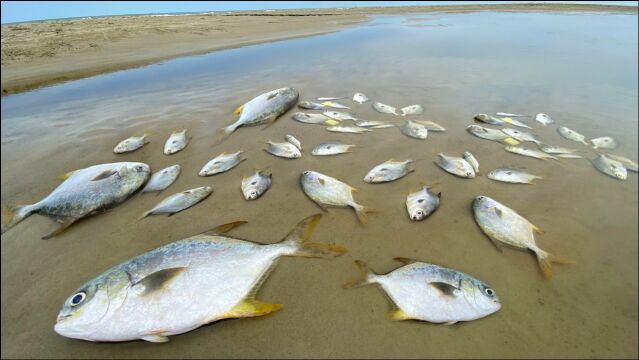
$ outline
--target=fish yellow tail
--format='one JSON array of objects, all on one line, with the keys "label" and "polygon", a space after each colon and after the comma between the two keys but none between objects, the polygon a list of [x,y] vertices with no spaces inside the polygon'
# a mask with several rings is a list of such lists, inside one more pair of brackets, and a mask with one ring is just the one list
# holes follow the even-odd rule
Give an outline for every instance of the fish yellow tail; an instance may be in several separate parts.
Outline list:
[{"label": "fish yellow tail", "polygon": [[559,257],[539,249],[535,251],[539,265],[546,279],[551,279],[552,275],[551,263],[566,264],[575,264],[576,262],[572,260]]},{"label": "fish yellow tail", "polygon": [[1,233],[5,232],[26,218],[38,210],[35,205],[18,206],[10,206],[2,205],[1,211],[2,217],[2,222]]},{"label": "fish yellow tail", "polygon": [[341,246],[332,244],[322,244],[309,241],[310,236],[320,220],[322,216],[321,214],[316,214],[306,218],[296,225],[280,243],[292,246],[295,248],[289,256],[320,258],[338,257],[348,251],[347,249]]},{"label": "fish yellow tail", "polygon": [[368,220],[367,214],[372,213],[379,212],[377,209],[369,208],[365,206],[357,204],[354,204],[353,207],[359,220],[361,224],[367,224]]},{"label": "fish yellow tail", "polygon": [[359,260],[355,260],[355,264],[360,272],[361,276],[360,278],[347,283],[343,284],[343,288],[347,289],[359,287],[371,284],[375,282],[373,278],[378,275],[364,262]]}]

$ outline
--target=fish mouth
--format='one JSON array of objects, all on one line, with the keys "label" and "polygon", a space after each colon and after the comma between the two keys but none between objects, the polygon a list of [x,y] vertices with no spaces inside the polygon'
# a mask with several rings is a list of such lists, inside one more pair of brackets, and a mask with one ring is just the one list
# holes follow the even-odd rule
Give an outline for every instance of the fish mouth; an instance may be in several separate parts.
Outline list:
[{"label": "fish mouth", "polygon": [[69,314],[67,315],[58,315],[56,321],[56,325],[64,321],[72,315]]}]

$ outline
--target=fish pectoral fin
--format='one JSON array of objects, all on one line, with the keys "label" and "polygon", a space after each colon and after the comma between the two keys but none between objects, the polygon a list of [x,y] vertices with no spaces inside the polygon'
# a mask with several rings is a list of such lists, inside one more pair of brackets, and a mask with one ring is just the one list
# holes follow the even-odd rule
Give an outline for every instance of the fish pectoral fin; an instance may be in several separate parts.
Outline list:
[{"label": "fish pectoral fin", "polygon": [[428,284],[440,291],[443,295],[452,297],[456,297],[456,291],[460,289],[450,284],[442,282],[431,282]]},{"label": "fish pectoral fin", "polygon": [[55,236],[56,236],[64,231],[76,221],[78,220],[77,218],[69,217],[59,217],[55,218],[55,220],[60,223],[60,224],[57,229],[52,232],[49,234],[42,237],[43,240],[47,240]]},{"label": "fish pectoral fin", "polygon": [[500,216],[498,217],[501,218],[503,217],[503,212],[499,209],[495,207],[494,209],[493,207],[494,212],[498,215],[496,216]]},{"label": "fish pectoral fin", "polygon": [[339,124],[341,122],[334,120],[331,119],[324,121],[324,124],[331,126],[334,126]]},{"label": "fish pectoral fin", "polygon": [[414,259],[403,257],[396,257],[392,259],[400,262],[406,265],[417,262],[419,262],[419,261]]},{"label": "fish pectoral fin", "polygon": [[393,309],[389,314],[390,319],[393,320],[398,321],[409,320],[413,319],[413,318],[402,310],[400,309]]},{"label": "fish pectoral fin", "polygon": [[61,180],[65,180],[72,176],[72,175],[78,171],[79,170],[73,170],[75,171],[71,171],[64,174],[56,177],[56,179]]},{"label": "fish pectoral fin", "polygon": [[169,338],[165,336],[160,335],[151,333],[146,335],[141,336],[141,339],[149,342],[158,343],[164,343],[169,341]]},{"label": "fish pectoral fin", "polygon": [[532,227],[534,231],[538,233],[539,234],[543,234],[546,232],[544,231],[535,225],[533,224],[531,224]]},{"label": "fish pectoral fin", "polygon": [[203,233],[204,234],[223,234],[239,226],[247,223],[247,221],[234,221],[236,222],[232,222],[220,225],[214,228]]},{"label": "fish pectoral fin", "polygon": [[145,296],[158,291],[166,287],[170,282],[173,279],[187,269],[186,267],[176,267],[174,268],[169,268],[158,271],[146,276],[133,284],[132,283],[131,289],[140,296]]},{"label": "fish pectoral fin", "polygon": [[114,175],[118,174],[118,171],[113,169],[108,169],[95,176],[95,177],[90,180],[93,181],[97,181],[106,179]]},{"label": "fish pectoral fin", "polygon": [[237,108],[235,109],[233,113],[237,115],[240,115],[242,112],[244,107],[244,103],[243,105],[241,105]]},{"label": "fish pectoral fin", "polygon": [[245,299],[239,303],[232,309],[228,312],[222,315],[221,319],[235,318],[254,317],[265,315],[272,312],[276,311],[282,308],[284,306],[281,304],[273,304],[265,303],[261,301],[254,299]]}]

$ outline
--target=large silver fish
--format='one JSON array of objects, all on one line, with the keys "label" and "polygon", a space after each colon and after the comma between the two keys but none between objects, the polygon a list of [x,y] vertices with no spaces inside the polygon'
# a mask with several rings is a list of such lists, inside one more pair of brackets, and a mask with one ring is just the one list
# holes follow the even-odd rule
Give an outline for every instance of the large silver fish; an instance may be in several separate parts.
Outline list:
[{"label": "large silver fish", "polygon": [[166,198],[150,210],[145,212],[140,219],[144,218],[150,215],[156,215],[167,214],[169,217],[196,204],[205,199],[213,192],[213,188],[210,186],[203,186],[174,194]]},{"label": "large silver fish", "polygon": [[411,220],[416,221],[424,220],[437,210],[440,204],[441,196],[441,191],[437,194],[432,193],[429,186],[422,185],[422,189],[416,192],[407,194],[406,205],[408,213]]},{"label": "large silver fish", "polygon": [[7,217],[7,224],[2,229],[3,233],[30,215],[35,213],[53,218],[61,224],[57,229],[42,238],[47,239],[60,233],[80,219],[109,208],[124,201],[144,184],[148,179],[151,173],[149,165],[136,162],[122,162],[97,165],[74,171],[64,176],[65,180],[45,198],[34,204],[17,207],[5,210]]},{"label": "large silver fish", "polygon": [[170,336],[187,332],[207,324],[223,319],[261,316],[279,310],[283,305],[265,303],[256,299],[257,292],[276,265],[279,258],[283,256],[326,258],[338,256],[347,251],[343,247],[310,242],[309,238],[322,215],[315,215],[302,220],[282,241],[272,244],[261,244],[229,236],[224,233],[244,222],[240,221],[220,226],[209,232],[171,243],[133,258],[113,267],[81,286],[66,300],[59,313],[54,329],[59,334],[66,337],[91,341],[115,342],[141,339],[152,342],[166,342]]},{"label": "large silver fish", "polygon": [[370,284],[379,284],[389,297],[395,308],[390,315],[391,320],[418,320],[449,325],[462,321],[470,321],[482,318],[498,311],[502,307],[495,291],[486,283],[460,271],[447,268],[406,258],[394,258],[406,265],[384,275],[374,273],[364,262],[355,261],[362,275],[362,279],[343,285],[347,288],[364,286]]},{"label": "large silver fish", "polygon": [[141,191],[141,193],[159,191],[161,191],[167,188],[176,180],[179,175],[181,171],[181,166],[178,164],[168,167],[154,173]]},{"label": "large silver fish", "polygon": [[612,159],[604,155],[599,155],[596,159],[592,161],[594,166],[600,171],[605,174],[617,179],[622,180],[627,180],[627,170],[625,166],[620,162]]},{"label": "large silver fish", "polygon": [[235,112],[240,115],[236,122],[219,130],[224,137],[231,134],[238,128],[244,126],[251,126],[269,123],[274,121],[283,114],[293,107],[298,100],[299,94],[296,89],[290,87],[286,87],[267,92],[256,97],[239,107]]},{"label": "large silver fish", "polygon": [[475,178],[476,174],[471,164],[470,164],[464,159],[460,157],[453,157],[447,156],[442,153],[438,153],[439,158],[435,162],[439,167],[448,172],[454,175],[464,178]]},{"label": "large silver fish", "polygon": [[391,159],[376,166],[367,173],[364,178],[364,181],[370,183],[380,183],[394,181],[414,171],[414,169],[410,169],[409,166],[414,160],[396,161]]}]

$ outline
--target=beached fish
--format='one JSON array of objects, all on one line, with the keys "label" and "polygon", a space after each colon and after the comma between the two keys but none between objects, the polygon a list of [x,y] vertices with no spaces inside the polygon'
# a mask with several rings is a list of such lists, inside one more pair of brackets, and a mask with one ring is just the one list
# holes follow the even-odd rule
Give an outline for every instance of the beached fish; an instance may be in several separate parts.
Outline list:
[{"label": "beached fish", "polygon": [[476,174],[472,166],[464,159],[460,157],[451,157],[447,156],[442,153],[438,153],[439,158],[435,163],[444,170],[454,175],[464,178],[474,178]]},{"label": "beached fish", "polygon": [[346,207],[352,207],[355,211],[360,222],[363,224],[367,224],[367,213],[373,210],[366,207],[355,202],[351,193],[358,190],[347,184],[329,176],[313,171],[304,171],[299,179],[304,193],[316,203],[322,210],[327,211],[325,206]]},{"label": "beached fish", "polygon": [[350,107],[334,101],[324,101],[326,102],[322,102],[321,104],[327,107],[341,109],[350,109]]},{"label": "beached fish", "polygon": [[527,117],[528,115],[515,114],[502,112],[497,112],[496,115],[498,116],[515,117]]},{"label": "beached fish", "polygon": [[364,181],[370,183],[380,183],[394,181],[414,171],[414,170],[409,168],[409,164],[413,163],[413,160],[398,161],[391,159],[376,166],[367,173],[364,178]]},{"label": "beached fish", "polygon": [[213,192],[213,188],[210,186],[203,186],[171,195],[163,200],[150,210],[144,213],[140,219],[144,218],[150,215],[156,215],[167,214],[169,216],[193,206],[208,197]]},{"label": "beached fish", "polygon": [[495,291],[486,283],[460,271],[443,267],[406,258],[394,258],[405,265],[385,275],[376,274],[367,265],[360,261],[355,262],[362,274],[362,279],[344,285],[345,288],[358,287],[370,284],[379,284],[391,300],[394,308],[390,314],[391,320],[418,320],[449,325],[462,321],[469,321],[476,320],[497,312],[502,307]]},{"label": "beached fish", "polygon": [[417,104],[413,105],[407,106],[401,109],[400,110],[400,114],[401,116],[414,115],[418,115],[423,113],[424,109],[421,105]]},{"label": "beached fish", "polygon": [[245,126],[252,126],[270,123],[274,122],[277,118],[293,107],[298,102],[299,94],[296,89],[290,87],[286,87],[267,92],[256,97],[239,107],[235,112],[239,117],[234,123],[221,129],[220,132],[223,136],[228,136],[238,128]]},{"label": "beached fish", "polygon": [[185,148],[188,144],[190,137],[186,134],[187,130],[185,129],[179,132],[173,132],[167,140],[164,147],[164,155],[170,155],[178,152]]},{"label": "beached fish", "polygon": [[361,104],[370,100],[365,94],[361,93],[355,93],[353,97],[353,101],[358,103]]},{"label": "beached fish", "polygon": [[408,120],[401,126],[400,130],[402,133],[410,137],[422,140],[427,139],[428,131],[425,126],[417,123],[410,120]]},{"label": "beached fish", "polygon": [[515,119],[508,117],[504,117],[500,119],[507,123],[515,126],[522,127],[530,129],[532,129],[531,127],[524,123],[516,119]]},{"label": "beached fish", "polygon": [[503,132],[509,136],[521,142],[533,142],[539,145],[540,141],[538,136],[534,134],[524,131],[522,131],[510,128],[506,128],[502,129],[502,133]]},{"label": "beached fish", "polygon": [[547,125],[552,124],[555,122],[551,117],[546,114],[542,113],[540,113],[535,116],[535,121],[536,121],[544,125]]},{"label": "beached fish", "polygon": [[566,127],[562,126],[561,126],[557,128],[558,133],[563,137],[570,140],[583,143],[584,145],[588,145],[588,144],[585,140],[585,136],[570,129]]},{"label": "beached fish", "polygon": [[396,108],[393,107],[379,102],[373,102],[372,107],[377,111],[381,113],[393,114],[394,115],[400,115],[396,112]]},{"label": "beached fish", "polygon": [[299,108],[311,110],[325,110],[326,108],[326,106],[322,105],[323,104],[307,101],[302,101],[297,105]]},{"label": "beached fish", "polygon": [[541,233],[541,230],[513,210],[498,202],[486,196],[478,196],[474,199],[473,206],[474,218],[481,229],[497,247],[501,251],[501,246],[506,245],[521,249],[528,249],[532,251],[536,254],[539,265],[546,278],[550,278],[552,274],[551,267],[551,262],[560,263],[573,263],[572,261],[557,257],[539,248],[535,242],[534,231]]},{"label": "beached fish", "polygon": [[358,120],[360,121],[356,121],[355,124],[360,127],[371,127],[383,125],[393,125],[389,123],[384,121],[364,120]]},{"label": "beached fish", "polygon": [[422,185],[422,189],[416,192],[407,194],[406,205],[409,217],[413,221],[420,221],[425,219],[437,210],[440,204],[441,196],[441,191],[437,194],[430,191],[430,187]]},{"label": "beached fish", "polygon": [[297,112],[291,117],[295,120],[303,123],[314,124],[320,124],[333,126],[338,124],[341,122],[327,117],[321,114],[306,114],[302,112]]},{"label": "beached fish", "polygon": [[577,159],[584,158],[580,155],[574,154],[560,153],[562,154],[555,154],[554,156],[558,157],[559,158],[573,159]]},{"label": "beached fish", "polygon": [[625,166],[621,162],[611,159],[604,155],[599,155],[593,162],[592,160],[594,166],[603,173],[617,179],[622,180],[627,180],[627,170]]},{"label": "beached fish", "polygon": [[302,155],[299,149],[294,145],[288,142],[279,143],[275,143],[270,141],[267,141],[268,147],[265,151],[273,155],[284,158],[291,159],[300,158]]},{"label": "beached fish", "polygon": [[622,156],[610,154],[606,154],[607,157],[611,159],[619,162],[623,164],[626,169],[634,172],[638,172],[639,168],[639,165],[635,162],[629,159]]},{"label": "beached fish", "polygon": [[444,127],[432,121],[422,120],[411,120],[414,122],[424,126],[428,131],[442,132],[446,130]]},{"label": "beached fish", "polygon": [[601,137],[589,140],[592,144],[594,149],[602,148],[603,149],[614,149],[617,147],[617,143],[615,139],[611,137],[607,136],[608,137]]},{"label": "beached fish", "polygon": [[505,146],[505,150],[509,152],[521,155],[535,158],[540,159],[552,159],[557,160],[556,157],[537,150],[531,149],[515,146]]},{"label": "beached fish", "polygon": [[358,119],[351,114],[343,112],[333,111],[326,111],[322,114],[332,119],[340,121],[350,120],[357,121]]},{"label": "beached fish", "polygon": [[301,151],[302,150],[302,146],[300,141],[293,136],[294,135],[287,134],[285,137],[285,138],[288,142],[292,144],[296,147]]},{"label": "beached fish", "polygon": [[246,159],[239,157],[243,152],[243,150],[236,151],[238,152],[227,154],[225,151],[205,164],[199,173],[199,176],[207,176],[219,174],[230,170]]},{"label": "beached fish", "polygon": [[152,342],[167,342],[169,336],[180,334],[222,319],[250,317],[265,315],[281,308],[282,304],[268,304],[255,299],[258,291],[281,256],[294,256],[324,258],[339,256],[347,251],[343,247],[309,242],[309,238],[322,215],[314,215],[303,220],[280,242],[272,244],[261,244],[224,235],[229,230],[245,222],[241,221],[219,226],[208,232],[169,244],[133,258],[113,267],[81,286],[66,300],[59,313],[54,330],[62,336],[84,340],[105,342],[128,341],[140,339]]},{"label": "beached fish", "polygon": [[488,128],[483,127],[479,125],[470,125],[465,129],[470,133],[478,137],[485,139],[494,141],[498,141],[510,145],[517,145],[521,143],[517,140],[512,138],[500,130]]},{"label": "beached fish", "polygon": [[252,176],[242,178],[241,187],[243,193],[246,200],[254,200],[258,198],[270,188],[272,183],[272,174],[265,171],[256,170]]},{"label": "beached fish", "polygon": [[159,191],[161,191],[167,188],[176,180],[179,175],[181,171],[181,166],[177,164],[163,169],[153,173],[149,180],[141,191],[141,193]]},{"label": "beached fish", "polygon": [[478,114],[474,116],[474,120],[490,124],[495,125],[503,126],[505,123],[503,120],[493,116],[485,114]]},{"label": "beached fish", "polygon": [[549,154],[571,154],[577,151],[576,149],[573,149],[556,146],[549,145],[541,143],[537,143],[542,151]]},{"label": "beached fish", "polygon": [[312,155],[321,156],[335,155],[345,153],[351,152],[350,148],[355,146],[354,144],[350,144],[328,143],[323,143],[316,146],[312,151]]},{"label": "beached fish", "polygon": [[326,128],[327,131],[345,133],[354,133],[359,134],[364,132],[368,132],[372,131],[372,130],[365,128],[349,126],[344,126],[338,125],[340,126],[331,126]]},{"label": "beached fish", "polygon": [[487,175],[488,178],[493,180],[511,183],[531,184],[533,180],[538,179],[542,179],[542,177],[530,174],[524,171],[518,169],[506,167],[491,170]]},{"label": "beached fish", "polygon": [[331,101],[338,100],[346,98],[347,97],[318,97],[317,100],[320,101]]},{"label": "beached fish", "polygon": [[3,213],[6,217],[6,226],[3,222],[2,233],[14,226],[24,219],[35,213],[53,218],[60,224],[57,229],[42,238],[47,239],[60,233],[80,219],[112,207],[124,201],[144,184],[148,179],[151,173],[149,165],[137,162],[121,162],[97,165],[71,172],[61,178],[66,180],[44,198],[35,204],[3,209]]},{"label": "beached fish", "polygon": [[468,152],[464,152],[462,155],[463,159],[467,161],[472,167],[476,174],[480,173],[479,172],[479,164],[478,160],[474,157],[472,153]]},{"label": "beached fish", "polygon": [[381,125],[376,125],[368,127],[371,129],[379,129],[392,128],[396,126],[393,124],[379,124]]},{"label": "beached fish", "polygon": [[120,142],[113,150],[114,153],[124,153],[133,151],[138,149],[148,143],[147,139],[147,134],[143,134],[142,136],[138,137],[130,137]]}]

